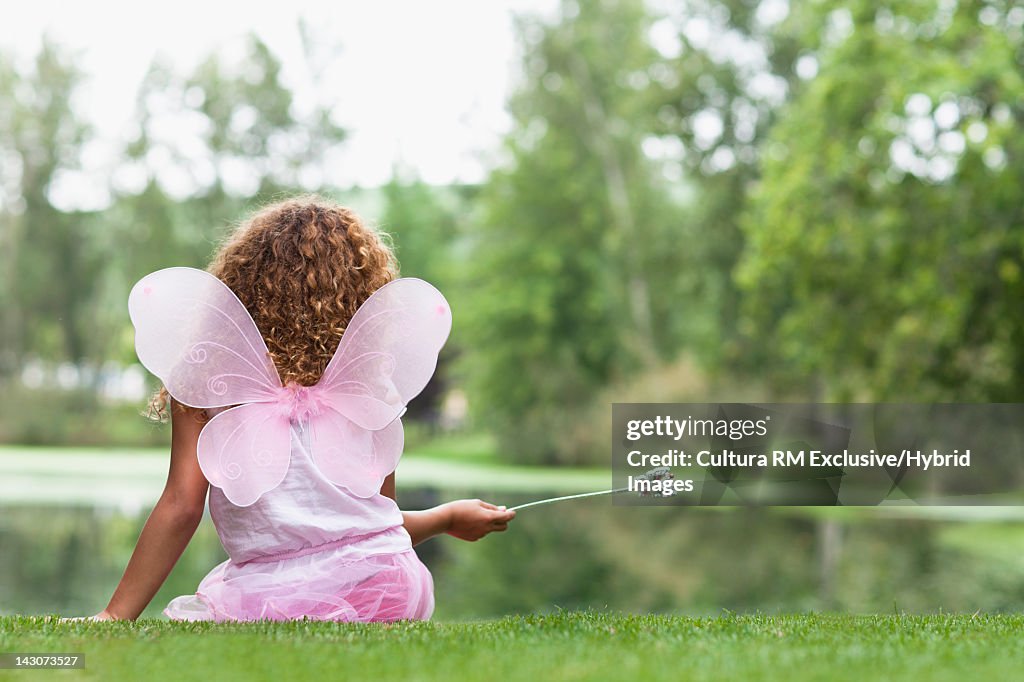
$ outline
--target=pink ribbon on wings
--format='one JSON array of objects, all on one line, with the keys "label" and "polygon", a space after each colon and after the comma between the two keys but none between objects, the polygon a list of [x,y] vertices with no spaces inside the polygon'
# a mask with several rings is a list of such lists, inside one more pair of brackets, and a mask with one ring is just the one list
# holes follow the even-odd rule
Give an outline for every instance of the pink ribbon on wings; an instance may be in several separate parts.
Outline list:
[{"label": "pink ribbon on wings", "polygon": [[407,403],[421,392],[435,371],[438,356],[451,330],[451,312],[445,297],[429,283],[415,278],[399,278],[375,291],[355,313],[322,377],[315,386],[283,385],[263,338],[244,305],[224,283],[206,271],[175,266],[146,275],[133,288],[129,297],[129,313],[136,331],[135,344],[140,363],[160,379],[176,401],[197,408],[232,407],[214,416],[201,430],[197,455],[204,475],[235,505],[248,507],[283,481],[290,463],[292,424],[308,427],[312,459],[326,478],[359,497],[368,498],[378,492],[385,478],[396,469],[405,442],[401,419]]}]

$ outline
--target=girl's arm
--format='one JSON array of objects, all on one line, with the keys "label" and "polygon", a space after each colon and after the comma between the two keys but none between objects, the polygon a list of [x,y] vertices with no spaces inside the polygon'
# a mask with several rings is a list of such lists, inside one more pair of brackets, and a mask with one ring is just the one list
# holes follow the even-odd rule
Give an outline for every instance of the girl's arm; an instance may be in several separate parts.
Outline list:
[{"label": "girl's arm", "polygon": [[[445,533],[467,541],[475,541],[492,532],[501,532],[507,530],[507,525],[515,516],[515,512],[477,499],[468,499],[449,502],[427,510],[419,511],[403,511],[403,524],[410,536],[414,545],[437,535]],[[385,480],[381,490],[381,495],[396,499],[395,476],[393,472]]]},{"label": "girl's arm", "polygon": [[172,424],[171,460],[165,489],[146,522],[125,572],[108,605],[95,619],[136,619],[150,602],[187,546],[202,518],[209,485],[199,466],[196,451],[199,434],[205,422],[203,412],[172,401],[170,409]]}]

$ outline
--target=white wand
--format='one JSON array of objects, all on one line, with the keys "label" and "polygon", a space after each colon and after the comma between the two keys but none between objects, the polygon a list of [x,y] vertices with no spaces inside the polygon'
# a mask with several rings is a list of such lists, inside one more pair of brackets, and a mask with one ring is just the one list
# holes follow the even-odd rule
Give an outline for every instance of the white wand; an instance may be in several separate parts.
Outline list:
[{"label": "white wand", "polygon": [[[589,497],[606,495],[631,491],[627,486],[613,489],[557,497],[530,502],[508,508],[508,510],[513,511],[530,507],[544,505],[564,501]],[[666,467],[651,469],[633,480],[661,481],[669,481],[675,478],[670,469]],[[655,493],[647,490],[635,491],[641,496],[647,496]],[[659,496],[665,493],[658,492]]]}]

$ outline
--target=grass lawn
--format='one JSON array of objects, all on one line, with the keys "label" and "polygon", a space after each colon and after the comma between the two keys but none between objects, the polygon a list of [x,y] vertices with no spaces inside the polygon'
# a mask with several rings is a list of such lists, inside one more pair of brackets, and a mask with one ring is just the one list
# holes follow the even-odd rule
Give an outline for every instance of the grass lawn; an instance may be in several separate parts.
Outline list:
[{"label": "grass lawn", "polygon": [[149,620],[136,623],[60,623],[45,617],[0,617],[0,652],[84,652],[87,668],[79,671],[0,672],[9,679],[55,679],[146,680],[361,680],[621,680],[896,680],[1019,679],[1024,663],[1024,617],[984,615],[882,616],[807,615],[695,618],[563,612],[555,615],[516,617],[484,622],[353,625],[309,622],[212,625]]}]

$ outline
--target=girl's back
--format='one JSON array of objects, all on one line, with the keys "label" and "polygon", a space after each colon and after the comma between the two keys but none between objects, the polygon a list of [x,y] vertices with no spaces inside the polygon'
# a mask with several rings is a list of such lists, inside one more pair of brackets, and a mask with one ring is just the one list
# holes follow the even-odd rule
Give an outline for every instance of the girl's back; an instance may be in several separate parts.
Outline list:
[{"label": "girl's back", "polygon": [[303,617],[361,621],[429,618],[434,607],[431,573],[419,562],[403,524],[402,514],[394,500],[379,494],[364,500],[327,480],[310,457],[308,434],[301,426],[293,426],[290,467],[282,483],[245,508],[232,504],[218,487],[210,489],[209,510],[229,560],[216,567],[199,586],[196,594],[175,598],[163,612],[173,619],[244,620],[259,618],[292,619]]}]

